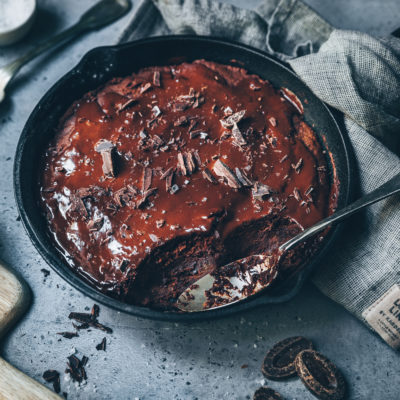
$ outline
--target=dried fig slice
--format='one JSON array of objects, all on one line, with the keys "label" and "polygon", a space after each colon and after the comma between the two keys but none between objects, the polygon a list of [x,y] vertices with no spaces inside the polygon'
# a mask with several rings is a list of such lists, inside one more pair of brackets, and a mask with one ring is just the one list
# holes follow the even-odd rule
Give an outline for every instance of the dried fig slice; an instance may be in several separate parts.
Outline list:
[{"label": "dried fig slice", "polygon": [[266,386],[261,387],[255,391],[253,398],[253,400],[283,400],[283,398],[279,393],[272,389]]},{"label": "dried fig slice", "polygon": [[270,379],[277,380],[287,378],[295,375],[296,371],[294,361],[298,353],[306,349],[312,349],[313,347],[312,342],[306,338],[299,336],[298,336],[285,339],[277,343],[267,352],[261,369],[263,374]]},{"label": "dried fig slice", "polygon": [[343,375],[331,361],[321,354],[313,350],[302,350],[296,357],[295,362],[296,372],[310,392],[314,394],[318,399],[325,400],[340,400],[344,398],[346,385]]}]

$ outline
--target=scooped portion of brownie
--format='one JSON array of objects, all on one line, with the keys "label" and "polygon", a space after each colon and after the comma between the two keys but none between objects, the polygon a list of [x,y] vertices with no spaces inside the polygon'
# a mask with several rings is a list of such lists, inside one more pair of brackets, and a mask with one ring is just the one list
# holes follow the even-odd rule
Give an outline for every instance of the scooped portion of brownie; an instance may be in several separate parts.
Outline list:
[{"label": "scooped portion of brownie", "polygon": [[[241,68],[202,60],[177,65],[146,68],[125,78],[116,78],[75,102],[66,113],[44,155],[40,173],[39,198],[55,243],[71,267],[83,278],[104,292],[125,302],[166,309],[173,308],[176,299],[186,287],[202,276],[239,257],[270,251],[304,228],[308,227],[332,212],[335,206],[336,187],[331,184],[325,156],[314,132],[303,120],[303,108],[295,95],[286,89],[278,88]],[[299,268],[316,246],[304,246],[291,253],[282,267],[282,276]]]}]

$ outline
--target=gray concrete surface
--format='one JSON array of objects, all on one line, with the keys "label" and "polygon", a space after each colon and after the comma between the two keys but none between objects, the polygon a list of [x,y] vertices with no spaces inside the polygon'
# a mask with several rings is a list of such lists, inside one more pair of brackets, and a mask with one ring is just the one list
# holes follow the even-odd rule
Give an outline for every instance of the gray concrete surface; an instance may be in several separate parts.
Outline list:
[{"label": "gray concrete surface", "polygon": [[[12,185],[12,166],[15,147],[22,128],[33,107],[51,85],[75,64],[89,48],[114,42],[128,21],[129,17],[101,31],[89,34],[70,45],[39,59],[25,68],[14,83],[9,99],[0,106],[0,258],[20,271],[33,290],[34,300],[29,312],[1,344],[1,354],[14,365],[32,377],[42,382],[41,374],[48,368],[64,371],[67,356],[73,351],[89,356],[87,385],[79,387],[61,377],[62,390],[68,392],[71,399],[249,399],[256,388],[265,382],[260,371],[260,365],[266,350],[275,342],[290,335],[304,335],[313,339],[320,350],[337,363],[347,377],[351,399],[375,399],[396,400],[400,398],[399,354],[388,348],[383,342],[343,309],[321,295],[311,284],[307,284],[298,296],[289,303],[262,308],[223,320],[191,324],[154,322],[120,314],[102,306],[100,320],[114,329],[105,352],[97,352],[94,347],[104,336],[101,331],[82,332],[79,338],[61,339],[55,332],[69,330],[71,325],[67,317],[70,311],[80,311],[92,305],[92,301],[66,284],[53,271],[46,280],[40,270],[48,267],[34,249],[17,217]],[[306,0],[309,4],[339,28],[357,29],[377,35],[385,35],[400,26],[400,0]],[[39,17],[30,36],[16,47],[0,49],[0,64],[10,60],[34,43],[73,22],[95,0],[39,0]],[[267,382],[289,399],[313,399],[299,381],[295,379],[287,382]],[[251,8],[260,0],[230,0],[236,4]]]}]

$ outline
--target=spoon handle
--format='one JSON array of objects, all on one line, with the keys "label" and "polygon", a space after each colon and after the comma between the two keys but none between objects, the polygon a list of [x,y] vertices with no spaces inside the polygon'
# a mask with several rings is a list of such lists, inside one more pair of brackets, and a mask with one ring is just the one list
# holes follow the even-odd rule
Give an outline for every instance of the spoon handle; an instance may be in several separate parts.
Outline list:
[{"label": "spoon handle", "polygon": [[83,32],[88,30],[97,29],[114,21],[126,13],[129,9],[131,5],[130,0],[101,0],[84,13],[76,24],[42,42],[34,48],[29,51],[22,56],[1,68],[0,75],[3,80],[7,77],[7,82],[2,82],[6,86],[22,66],[45,51],[51,48],[66,42]]},{"label": "spoon handle", "polygon": [[352,215],[365,207],[370,205],[394,194],[400,192],[400,174],[398,174],[381,186],[354,202],[317,223],[294,237],[280,246],[280,251],[286,251],[292,248],[301,242],[302,242],[328,226],[339,222]]}]

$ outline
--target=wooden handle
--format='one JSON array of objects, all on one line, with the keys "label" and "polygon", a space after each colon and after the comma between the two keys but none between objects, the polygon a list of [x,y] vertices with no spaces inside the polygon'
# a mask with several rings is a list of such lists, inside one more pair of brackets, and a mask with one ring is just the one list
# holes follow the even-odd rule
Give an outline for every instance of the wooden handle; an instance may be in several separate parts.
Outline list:
[{"label": "wooden handle", "polygon": [[12,366],[4,360],[0,358],[0,400],[60,400],[61,397]]},{"label": "wooden handle", "polygon": [[[27,285],[20,276],[6,267],[0,262],[0,337],[6,333],[9,328],[23,315],[30,303],[30,291]],[[0,400],[61,400],[59,396],[12,366],[4,360],[0,358]]]}]

